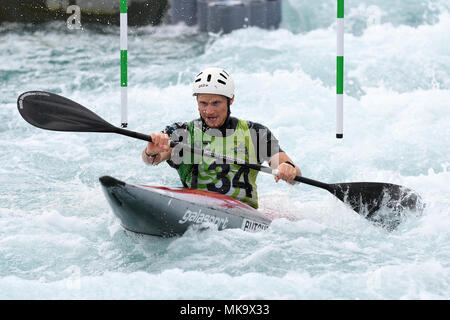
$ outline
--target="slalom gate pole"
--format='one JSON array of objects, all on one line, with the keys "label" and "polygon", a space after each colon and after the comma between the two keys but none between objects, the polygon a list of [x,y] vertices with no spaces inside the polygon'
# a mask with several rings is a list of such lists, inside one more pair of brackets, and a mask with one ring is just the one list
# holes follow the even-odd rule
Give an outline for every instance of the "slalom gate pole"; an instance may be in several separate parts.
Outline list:
[{"label": "slalom gate pole", "polygon": [[336,138],[340,139],[343,138],[343,98],[344,76],[344,0],[337,0],[337,62],[336,75],[337,75],[336,90]]},{"label": "slalom gate pole", "polygon": [[128,30],[127,7],[127,0],[120,0],[120,46],[121,68],[121,126],[125,129],[128,125],[127,109],[128,95],[127,88],[128,84],[127,75],[127,34]]}]

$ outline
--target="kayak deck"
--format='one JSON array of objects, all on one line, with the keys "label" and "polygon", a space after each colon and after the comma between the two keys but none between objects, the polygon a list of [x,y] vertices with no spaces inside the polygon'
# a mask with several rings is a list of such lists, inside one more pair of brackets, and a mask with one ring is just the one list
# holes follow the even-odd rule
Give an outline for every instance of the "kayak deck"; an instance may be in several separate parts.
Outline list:
[{"label": "kayak deck", "polygon": [[231,228],[238,228],[248,231],[257,231],[267,229],[272,221],[271,217],[236,199],[225,195],[202,190],[178,188],[171,188],[129,184],[109,176],[104,176],[99,179],[106,197],[114,213],[119,219],[123,227],[128,230],[137,233],[166,237],[181,235],[192,225],[200,225],[205,226],[213,224],[220,230]]}]

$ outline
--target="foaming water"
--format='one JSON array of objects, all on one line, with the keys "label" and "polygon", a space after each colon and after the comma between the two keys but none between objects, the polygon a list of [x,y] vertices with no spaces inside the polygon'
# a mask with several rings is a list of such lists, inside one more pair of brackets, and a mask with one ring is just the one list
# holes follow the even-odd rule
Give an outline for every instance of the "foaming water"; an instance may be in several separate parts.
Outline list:
[{"label": "foaming water", "polygon": [[98,176],[109,175],[131,182],[153,185],[180,186],[176,172],[165,164],[155,167],[146,167],[139,158],[144,142],[112,134],[50,132],[31,127],[20,116],[16,109],[17,95],[28,90],[45,90],[63,95],[89,108],[113,124],[120,123],[119,30],[115,27],[98,27],[71,32],[58,22],[40,26],[8,24],[0,25],[0,52],[5,63],[0,66],[0,238],[0,297],[6,299],[78,298],[101,299],[446,299],[450,297],[449,247],[450,211],[449,135],[450,63],[448,52],[450,17],[446,1],[414,1],[346,2],[344,132],[344,140],[335,139],[335,1],[316,2],[288,0],[283,3],[284,18],[281,29],[269,31],[251,28],[224,35],[198,35],[195,28],[182,25],[132,28],[129,37],[129,129],[145,133],[159,131],[172,122],[189,120],[198,116],[190,85],[193,76],[204,67],[219,64],[233,73],[237,87],[233,115],[267,125],[280,141],[282,147],[301,168],[304,176],[324,182],[378,181],[402,185],[418,191],[426,204],[423,216],[412,215],[392,233],[375,226],[352,211],[326,191],[306,185],[290,186],[262,173],[257,177],[261,208],[279,216],[267,231],[249,234],[241,230],[190,230],[181,237],[166,239],[135,235],[124,231],[110,210],[98,182]]}]

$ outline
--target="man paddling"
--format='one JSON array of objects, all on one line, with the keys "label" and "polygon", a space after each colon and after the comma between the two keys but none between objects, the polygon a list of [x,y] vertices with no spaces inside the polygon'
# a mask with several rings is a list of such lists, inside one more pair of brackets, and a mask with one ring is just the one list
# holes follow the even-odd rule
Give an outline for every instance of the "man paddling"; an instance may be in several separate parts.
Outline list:
[{"label": "man paddling", "polygon": [[145,163],[151,165],[157,165],[164,161],[177,170],[184,187],[213,191],[231,196],[258,209],[258,202],[256,178],[259,171],[230,162],[222,162],[216,159],[198,156],[186,149],[181,150],[174,150],[169,147],[169,140],[175,141],[207,150],[246,162],[260,164],[267,160],[271,168],[279,170],[275,179],[277,183],[281,179],[293,184],[296,175],[301,175],[301,171],[280,147],[277,140],[268,128],[260,124],[231,117],[230,107],[234,101],[234,81],[227,71],[220,68],[207,68],[195,77],[193,85],[193,96],[196,97],[200,118],[184,123],[176,123],[166,127],[164,131],[151,134],[152,140],[142,152],[142,158]]}]

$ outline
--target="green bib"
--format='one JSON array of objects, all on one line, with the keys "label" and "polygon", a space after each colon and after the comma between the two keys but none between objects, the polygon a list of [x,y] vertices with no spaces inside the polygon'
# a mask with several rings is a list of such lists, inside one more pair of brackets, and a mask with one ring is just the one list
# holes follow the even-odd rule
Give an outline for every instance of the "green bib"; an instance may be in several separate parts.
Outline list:
[{"label": "green bib", "polygon": [[[178,169],[178,173],[184,186],[189,188],[206,190],[228,195],[250,205],[255,208],[258,208],[258,201],[256,179],[259,171],[235,164],[224,163],[220,160],[199,155],[187,151],[183,156],[183,161]],[[213,135],[214,129],[204,133],[201,129],[201,122],[193,121],[189,123],[189,139],[191,146],[208,150],[217,154],[246,161],[252,163],[257,163],[255,147],[253,144],[248,126],[246,121],[239,120],[236,128],[230,136],[223,138],[216,128],[217,135]]]}]

